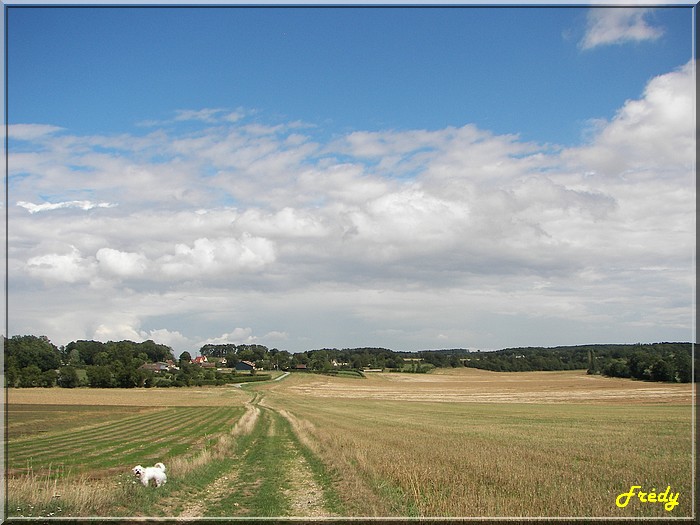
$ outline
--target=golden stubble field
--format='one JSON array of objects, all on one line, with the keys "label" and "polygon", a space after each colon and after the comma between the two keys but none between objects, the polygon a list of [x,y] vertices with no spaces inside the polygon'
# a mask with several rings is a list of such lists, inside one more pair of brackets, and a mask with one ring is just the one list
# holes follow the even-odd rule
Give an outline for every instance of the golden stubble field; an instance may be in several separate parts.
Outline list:
[{"label": "golden stubble field", "polygon": [[25,404],[96,406],[164,407],[169,406],[228,406],[233,403],[242,403],[250,397],[239,389],[231,386],[222,387],[160,388],[107,389],[79,388],[75,389],[55,388],[14,388],[6,390],[8,405]]},{"label": "golden stubble field", "polygon": [[[364,380],[295,373],[281,381],[247,385],[242,389],[230,386],[174,389],[11,389],[7,391],[10,436],[49,430],[46,436],[88,424],[100,426],[102,421],[194,407],[243,407],[254,398],[258,404],[287,418],[299,439],[332,474],[332,484],[349,517],[433,516],[438,517],[689,517],[693,515],[692,385],[652,383],[587,375],[584,371],[499,373],[464,368],[437,370],[430,374],[372,373]],[[617,508],[614,500],[633,485],[660,492],[668,488],[679,494],[678,505],[669,512],[661,505],[632,500],[625,508]],[[57,412],[65,412],[61,422]]]},{"label": "golden stubble field", "polygon": [[[266,404],[288,411],[296,429],[323,460],[338,472],[340,488],[354,516],[535,517],[686,517],[692,514],[692,385],[651,383],[586,375],[585,371],[500,373],[469,369],[443,369],[427,375],[376,373],[364,380],[297,374],[278,384],[257,387],[266,390]],[[663,491],[668,486],[680,494],[679,505],[667,512],[663,505],[632,501],[624,508],[617,508],[615,498],[633,485]]]},{"label": "golden stubble field", "polygon": [[674,403],[685,404],[691,403],[692,389],[690,384],[654,383],[589,375],[580,370],[556,372],[493,372],[469,368],[439,369],[429,374],[368,373],[365,382],[350,378],[320,376],[304,377],[297,374],[292,381],[284,382],[284,390],[302,396],[343,399],[347,398],[403,401],[517,403],[593,403],[616,404]]}]

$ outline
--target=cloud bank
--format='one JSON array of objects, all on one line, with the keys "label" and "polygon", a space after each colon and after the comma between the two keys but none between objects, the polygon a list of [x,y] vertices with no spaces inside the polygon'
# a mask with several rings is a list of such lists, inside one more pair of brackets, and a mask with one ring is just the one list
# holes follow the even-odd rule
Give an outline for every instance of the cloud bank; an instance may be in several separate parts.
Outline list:
[{"label": "cloud bank", "polygon": [[[471,124],[434,130],[360,130],[327,139],[319,128],[298,122],[261,122],[252,111],[212,109],[179,110],[168,124],[151,123],[146,133],[111,136],[77,136],[49,124],[18,124],[9,126],[10,138],[24,143],[9,155],[9,221],[10,333],[44,333],[61,345],[78,338],[150,338],[191,352],[206,342],[258,342],[295,351],[324,346],[384,345],[397,349],[455,346],[493,348],[524,344],[562,344],[691,338],[695,235],[694,62],[677,70],[650,80],[640,98],[627,101],[610,121],[599,121],[588,143],[568,148],[524,142],[516,135],[497,135]],[[591,25],[591,46],[613,41]],[[638,25],[644,14],[635,12],[617,26]],[[189,121],[186,131],[176,122]]]}]

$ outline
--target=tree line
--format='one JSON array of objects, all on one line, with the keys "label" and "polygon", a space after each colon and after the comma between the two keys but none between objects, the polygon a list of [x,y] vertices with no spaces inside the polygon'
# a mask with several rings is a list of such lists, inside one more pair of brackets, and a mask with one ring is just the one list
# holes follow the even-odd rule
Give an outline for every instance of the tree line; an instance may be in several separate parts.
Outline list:
[{"label": "tree line", "polygon": [[[5,385],[9,387],[58,387],[72,388],[84,386],[98,388],[117,388],[219,385],[243,379],[232,374],[223,374],[214,369],[206,369],[190,361],[189,353],[184,352],[176,362],[171,347],[149,340],[139,343],[131,341],[106,342],[79,340],[58,348],[45,336],[26,335],[3,338],[4,350]],[[147,369],[142,365],[158,362],[170,363],[172,367],[162,373]],[[264,375],[255,379],[265,379]]]},{"label": "tree line", "polygon": [[[183,352],[176,360],[171,347],[150,340],[139,343],[130,341],[106,342],[79,340],[57,348],[46,336],[23,335],[3,338],[5,357],[5,385],[15,387],[59,386],[68,388],[83,386],[106,388],[115,387],[183,386],[226,383],[241,380],[231,373],[222,373],[215,368],[235,368],[240,361],[253,362],[257,369],[270,370],[304,369],[312,372],[329,373],[340,370],[378,369],[401,372],[425,372],[435,367],[471,367],[495,371],[547,371],[585,369],[588,373],[653,381],[686,382],[697,380],[697,368],[693,379],[692,343],[663,343],[624,345],[595,345],[509,348],[496,351],[484,352],[466,349],[426,350],[415,352],[396,351],[378,347],[344,348],[325,348],[295,353],[255,344],[205,344],[198,352],[218,365],[212,368],[204,368],[191,362],[191,353]],[[174,367],[163,373],[145,369],[142,364],[168,361]]]},{"label": "tree line", "polygon": [[611,344],[545,348],[541,347],[511,348],[490,352],[471,353],[462,357],[465,366],[495,371],[549,371],[579,369],[586,369],[589,374],[597,374],[613,377],[631,378],[652,381],[677,382],[697,381],[698,367],[695,367],[695,375],[693,379],[692,343],[674,343],[664,342],[649,344]]}]

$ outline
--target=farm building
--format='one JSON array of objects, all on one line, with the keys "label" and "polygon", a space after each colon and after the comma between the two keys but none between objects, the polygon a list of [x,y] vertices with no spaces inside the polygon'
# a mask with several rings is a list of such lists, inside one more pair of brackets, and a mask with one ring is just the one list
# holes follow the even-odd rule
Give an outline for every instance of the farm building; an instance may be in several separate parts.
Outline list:
[{"label": "farm building", "polygon": [[241,361],[237,363],[235,367],[236,371],[251,371],[255,370],[255,364],[249,361]]}]

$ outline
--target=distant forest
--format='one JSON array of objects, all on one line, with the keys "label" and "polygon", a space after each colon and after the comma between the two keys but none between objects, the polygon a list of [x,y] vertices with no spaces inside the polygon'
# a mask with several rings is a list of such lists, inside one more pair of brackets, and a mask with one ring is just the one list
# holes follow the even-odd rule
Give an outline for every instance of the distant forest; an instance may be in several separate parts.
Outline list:
[{"label": "distant forest", "polygon": [[[395,351],[384,348],[326,348],[295,353],[259,345],[208,344],[201,347],[199,353],[207,358],[213,368],[206,368],[194,363],[189,352],[182,352],[177,360],[171,347],[150,341],[139,343],[128,341],[110,342],[76,341],[57,348],[47,337],[26,335],[3,338],[5,386],[16,387],[59,386],[71,388],[80,386],[101,387],[185,386],[223,384],[241,380],[231,373],[240,361],[254,362],[256,370],[287,370],[334,374],[344,371],[353,371],[358,375],[369,369],[408,373],[426,373],[437,367],[469,367],[502,372],[585,370],[589,373],[651,381],[682,382],[697,381],[698,367],[693,368],[692,343],[614,344],[573,346],[510,348],[489,352],[467,349],[422,350],[417,352]],[[168,369],[160,373],[143,365],[168,362]]]},{"label": "distant forest", "polygon": [[[600,374],[611,377],[633,378],[643,380],[673,382],[689,382],[693,379],[692,350],[692,343],[665,343],[622,345],[618,344],[586,345],[578,346],[510,348],[492,352],[482,352],[463,354],[449,353],[454,351],[420,353],[427,359],[432,359],[436,366],[443,366],[446,359],[452,360],[452,356],[457,355],[464,359],[464,366],[496,371],[548,371],[578,369],[586,369],[589,374]],[[699,370],[695,366],[695,381]]]}]

